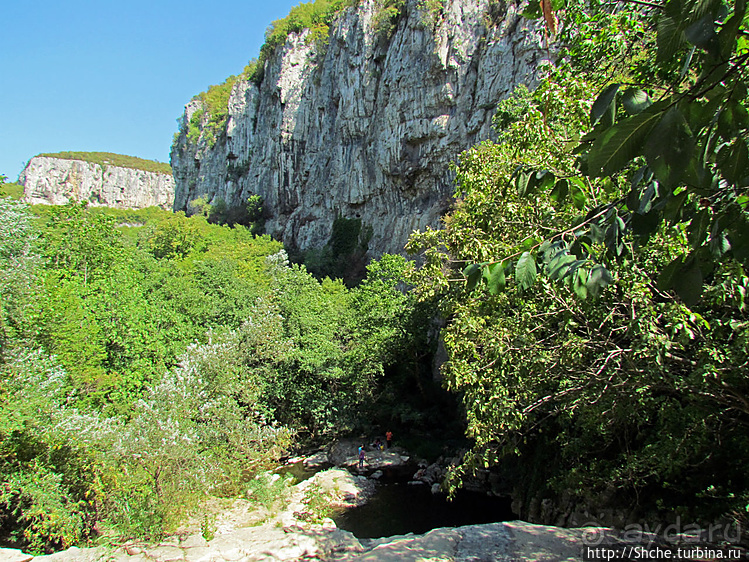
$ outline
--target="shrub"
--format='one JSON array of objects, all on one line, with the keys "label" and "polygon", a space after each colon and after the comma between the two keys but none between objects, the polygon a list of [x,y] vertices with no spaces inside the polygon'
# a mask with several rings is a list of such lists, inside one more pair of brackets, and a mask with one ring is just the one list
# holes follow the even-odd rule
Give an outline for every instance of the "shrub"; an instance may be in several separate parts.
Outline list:
[{"label": "shrub", "polygon": [[406,0],[384,0],[381,6],[375,14],[373,25],[376,33],[381,40],[385,41],[390,39],[395,31]]},{"label": "shrub", "polygon": [[[265,63],[279,45],[284,44],[291,33],[298,33],[306,29],[312,30],[308,40],[318,43],[326,43],[329,31],[329,25],[340,10],[357,4],[359,0],[316,0],[293,7],[286,17],[272,22],[266,31],[265,42],[261,48],[258,58],[250,60],[239,76],[230,76],[222,84],[210,86],[207,91],[199,94],[193,99],[199,99],[203,102],[204,110],[193,114],[188,125],[187,132],[188,142],[195,144],[203,133],[210,147],[215,145],[220,135],[224,133],[228,112],[228,101],[233,85],[240,79],[250,80],[258,84],[262,83]],[[203,118],[207,114],[207,121]]]}]

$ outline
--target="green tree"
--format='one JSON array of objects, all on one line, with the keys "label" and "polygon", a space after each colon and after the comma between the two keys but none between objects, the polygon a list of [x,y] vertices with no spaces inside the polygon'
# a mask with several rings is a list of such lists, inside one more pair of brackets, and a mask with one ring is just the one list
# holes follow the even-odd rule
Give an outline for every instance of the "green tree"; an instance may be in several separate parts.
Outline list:
[{"label": "green tree", "polygon": [[87,203],[83,202],[52,208],[48,219],[44,227],[44,253],[49,263],[50,268],[60,271],[65,276],[76,276],[81,278],[84,286],[93,278],[105,275],[108,267],[115,262],[123,247],[121,235],[117,229],[113,217],[100,214],[93,214],[87,211]]},{"label": "green tree", "polygon": [[12,340],[28,338],[33,330],[30,313],[33,301],[38,289],[41,266],[41,259],[38,252],[37,243],[38,234],[34,228],[31,215],[25,205],[0,198],[0,358]]},{"label": "green tree", "polygon": [[31,552],[42,553],[59,548],[66,548],[85,540],[93,531],[95,508],[93,499],[96,493],[95,470],[92,459],[76,437],[60,426],[67,413],[65,408],[70,396],[65,392],[67,375],[56,361],[40,351],[13,350],[0,367],[0,477],[4,481],[0,493],[0,531],[3,536],[22,544]]},{"label": "green tree", "polygon": [[[457,171],[459,200],[441,230],[413,235],[408,248],[423,255],[424,264],[412,278],[423,296],[438,295],[449,324],[444,338],[450,357],[444,369],[448,387],[463,397],[469,434],[477,444],[462,470],[485,466],[515,480],[524,516],[541,517],[528,507],[540,498],[567,498],[573,505],[630,508],[633,518],[678,512],[698,520],[741,512],[748,493],[740,474],[745,461],[734,454],[745,447],[747,381],[742,368],[746,352],[746,263],[741,249],[746,215],[742,118],[721,126],[721,115],[743,115],[743,5],[730,6],[723,14],[714,5],[686,3],[677,10],[671,1],[651,17],[630,10],[627,21],[640,21],[621,32],[647,30],[631,44],[660,50],[627,51],[610,71],[618,81],[563,64],[552,71],[533,94],[521,90],[498,106],[498,141],[475,147],[462,156]],[[686,70],[682,76],[666,53],[670,28]],[[677,82],[623,87],[624,79],[666,76]],[[590,20],[567,21],[571,33],[592,29]],[[575,40],[602,48],[594,38],[581,32]],[[736,167],[728,169],[720,153],[735,155]],[[709,40],[703,44],[693,33],[702,25]],[[599,84],[599,96],[588,94]]]}]

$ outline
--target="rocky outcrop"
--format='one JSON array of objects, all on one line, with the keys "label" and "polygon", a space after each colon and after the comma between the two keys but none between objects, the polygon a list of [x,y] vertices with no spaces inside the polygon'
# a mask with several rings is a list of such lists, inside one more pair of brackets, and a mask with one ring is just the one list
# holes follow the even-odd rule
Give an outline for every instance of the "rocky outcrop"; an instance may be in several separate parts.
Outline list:
[{"label": "rocky outcrop", "polygon": [[445,0],[441,11],[422,9],[418,0],[407,0],[391,37],[379,36],[374,25],[382,2],[365,0],[341,13],[331,28],[328,44],[312,42],[308,30],[293,35],[266,61],[261,84],[239,78],[229,97],[226,127],[216,135],[200,97],[188,103],[170,156],[176,182],[175,209],[190,211],[189,202],[200,197],[241,207],[252,194],[260,195],[264,202],[266,231],[292,247],[304,249],[324,245],[330,237],[335,218],[360,219],[368,236],[369,255],[401,251],[412,230],[439,226],[439,218],[451,204],[454,188],[450,165],[466,147],[492,136],[491,123],[495,107],[518,83],[532,84],[538,61],[544,56],[542,33],[536,23],[523,19],[513,0]]},{"label": "rocky outcrop", "polygon": [[[695,546],[704,544],[692,537],[682,537],[677,546],[662,541],[653,535],[624,533],[602,528],[568,529],[512,521],[498,523],[434,529],[422,535],[411,534],[370,540],[359,540],[350,533],[333,528],[306,529],[301,527],[256,526],[235,528],[209,541],[198,535],[168,539],[158,544],[139,546],[130,543],[114,551],[103,547],[92,549],[73,548],[55,555],[33,558],[35,562],[164,562],[171,561],[198,562],[243,562],[309,560],[328,562],[412,562],[431,560],[447,562],[508,561],[571,562],[600,559],[648,559],[679,558],[695,551]],[[736,558],[744,551],[702,546],[703,554],[708,548],[721,559]],[[19,556],[17,560],[27,560],[31,558]]]},{"label": "rocky outcrop", "polygon": [[72,200],[86,201],[92,206],[104,206],[123,209],[135,209],[155,206],[167,209],[172,209],[174,198],[174,178],[169,174],[71,159],[38,156],[31,159],[20,175],[18,182],[24,186],[25,200],[31,204],[62,205]]},{"label": "rocky outcrop", "polygon": [[[287,479],[287,485],[273,505],[253,503],[245,499],[221,500],[215,499],[205,505],[200,516],[184,525],[177,533],[156,543],[127,542],[118,546],[102,546],[95,548],[73,548],[50,555],[34,557],[13,549],[0,549],[0,560],[28,562],[242,562],[316,560],[323,562],[400,562],[434,560],[458,562],[534,560],[550,562],[637,558],[642,559],[683,558],[675,554],[680,547],[682,553],[696,546],[708,544],[717,538],[697,532],[659,535],[641,527],[632,527],[619,531],[602,527],[564,528],[513,521],[435,529],[420,535],[410,534],[373,539],[359,539],[349,532],[338,529],[333,521],[317,511],[320,507],[349,508],[361,505],[372,493],[374,484],[364,476],[357,476],[340,469],[330,469],[297,484]],[[723,549],[710,547],[720,559],[745,559],[745,550],[736,550],[735,538]],[[277,474],[265,474],[262,478],[282,478]]]}]

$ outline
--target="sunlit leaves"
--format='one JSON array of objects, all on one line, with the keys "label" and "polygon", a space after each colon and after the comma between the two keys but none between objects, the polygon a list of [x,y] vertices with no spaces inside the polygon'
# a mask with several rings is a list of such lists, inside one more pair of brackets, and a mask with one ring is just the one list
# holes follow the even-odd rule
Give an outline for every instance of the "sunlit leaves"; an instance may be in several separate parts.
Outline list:
[{"label": "sunlit leaves", "polygon": [[487,290],[491,295],[495,295],[505,289],[506,283],[505,268],[504,263],[495,263],[487,266],[484,270],[483,274],[487,284]]},{"label": "sunlit leaves", "polygon": [[524,252],[521,256],[516,265],[515,268],[516,281],[521,289],[529,289],[533,284],[537,276],[537,271],[535,259],[530,252]]},{"label": "sunlit leaves", "polygon": [[622,99],[622,103],[625,110],[631,115],[637,115],[649,107],[653,103],[649,95],[642,90],[633,87],[627,89],[623,94]]},{"label": "sunlit leaves", "polygon": [[471,264],[467,266],[463,272],[467,282],[467,289],[470,290],[474,289],[482,277],[481,264]]}]

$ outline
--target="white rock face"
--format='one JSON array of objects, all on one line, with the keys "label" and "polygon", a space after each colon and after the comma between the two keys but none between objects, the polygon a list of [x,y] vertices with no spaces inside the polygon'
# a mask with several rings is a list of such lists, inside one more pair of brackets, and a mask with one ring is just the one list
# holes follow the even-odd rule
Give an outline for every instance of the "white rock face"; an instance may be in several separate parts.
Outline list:
[{"label": "white rock face", "polygon": [[291,35],[286,44],[267,60],[261,85],[242,80],[236,83],[231,94],[226,129],[212,147],[203,133],[194,144],[187,139],[188,123],[203,106],[198,99],[187,104],[180,132],[172,148],[171,161],[176,182],[175,209],[190,212],[189,202],[200,197],[242,206],[253,193],[263,197],[267,232],[292,247],[305,248],[322,246],[329,240],[335,218],[361,219],[363,227],[373,229],[368,254],[399,253],[413,230],[440,226],[440,217],[451,205],[454,186],[450,166],[464,149],[492,136],[491,121],[497,103],[522,82],[532,87],[538,62],[545,56],[541,27],[520,17],[516,3],[491,0],[445,0],[445,11],[432,20],[418,8],[418,0],[408,0],[392,38],[379,38],[372,25],[378,8],[375,0],[362,0],[357,8],[347,9],[332,26],[329,45],[320,47],[308,41],[308,31]]},{"label": "white rock face", "polygon": [[33,157],[22,172],[18,180],[24,187],[25,200],[31,204],[63,205],[72,199],[79,201],[88,201],[91,206],[105,206],[124,209],[134,209],[156,206],[171,210],[174,199],[174,180],[171,175],[109,165],[105,167],[89,162],[48,157]]}]

